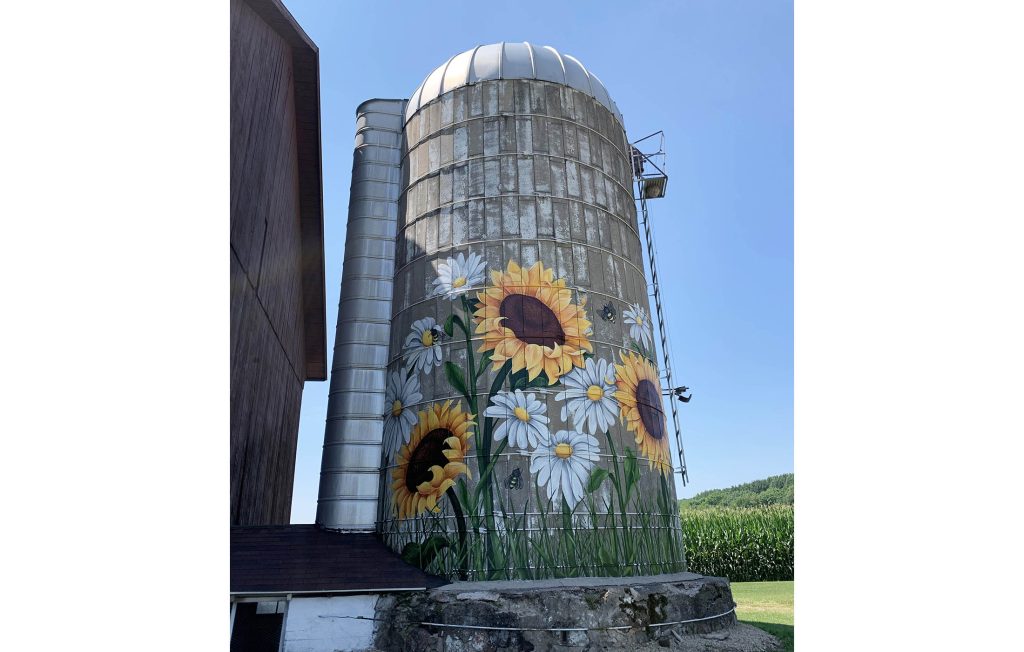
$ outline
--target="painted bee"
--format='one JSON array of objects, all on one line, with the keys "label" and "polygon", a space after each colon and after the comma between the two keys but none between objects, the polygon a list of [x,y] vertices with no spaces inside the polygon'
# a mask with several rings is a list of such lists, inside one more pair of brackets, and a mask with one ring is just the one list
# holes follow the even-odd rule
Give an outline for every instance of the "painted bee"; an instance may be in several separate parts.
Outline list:
[{"label": "painted bee", "polygon": [[508,477],[505,483],[507,489],[512,491],[520,489],[523,484],[521,469],[517,466]]},{"label": "painted bee", "polygon": [[614,308],[610,302],[602,307],[600,311],[600,316],[605,320],[610,322],[614,322],[616,316],[616,312]]}]

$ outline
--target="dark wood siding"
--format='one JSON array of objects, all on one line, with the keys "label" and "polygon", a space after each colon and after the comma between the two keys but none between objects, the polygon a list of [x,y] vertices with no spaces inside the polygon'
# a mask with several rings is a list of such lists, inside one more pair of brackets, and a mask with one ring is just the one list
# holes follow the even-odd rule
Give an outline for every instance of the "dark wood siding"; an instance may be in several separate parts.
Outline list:
[{"label": "dark wood siding", "polygon": [[[300,401],[307,374],[307,334],[304,313],[309,311],[309,288],[304,286],[304,235],[300,212],[300,166],[296,127],[296,93],[293,68],[293,46],[245,1],[231,0],[231,126],[230,268],[231,274],[231,412],[230,436],[231,524],[240,525],[289,523]],[[319,187],[319,148],[315,173]],[[316,244],[322,261],[322,240]]]}]

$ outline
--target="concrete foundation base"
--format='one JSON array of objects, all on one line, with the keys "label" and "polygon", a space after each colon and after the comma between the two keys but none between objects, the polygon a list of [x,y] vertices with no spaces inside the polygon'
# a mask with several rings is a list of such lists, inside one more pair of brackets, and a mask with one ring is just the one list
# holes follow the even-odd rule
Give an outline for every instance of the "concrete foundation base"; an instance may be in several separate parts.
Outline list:
[{"label": "concrete foundation base", "polygon": [[[497,652],[511,650],[624,650],[666,648],[701,650],[770,650],[776,645],[774,638],[748,627],[729,644],[729,632],[737,629],[734,605],[727,579],[686,573],[626,578],[578,578],[559,580],[455,583],[424,592],[383,596],[377,601],[375,647],[380,650]],[[739,639],[750,640],[736,647]]]}]

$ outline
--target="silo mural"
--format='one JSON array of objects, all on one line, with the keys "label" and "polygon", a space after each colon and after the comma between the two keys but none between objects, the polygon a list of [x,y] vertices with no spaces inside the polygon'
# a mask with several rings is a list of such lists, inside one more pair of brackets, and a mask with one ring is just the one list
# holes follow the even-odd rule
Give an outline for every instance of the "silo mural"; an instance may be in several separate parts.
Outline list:
[{"label": "silo mural", "polygon": [[397,214],[389,345],[384,397],[377,531],[405,559],[441,575],[468,580],[665,573],[685,570],[672,473],[673,469],[632,187],[631,149],[619,113],[599,80],[574,59],[547,48],[507,43],[480,47],[456,56],[430,74],[406,107]]}]

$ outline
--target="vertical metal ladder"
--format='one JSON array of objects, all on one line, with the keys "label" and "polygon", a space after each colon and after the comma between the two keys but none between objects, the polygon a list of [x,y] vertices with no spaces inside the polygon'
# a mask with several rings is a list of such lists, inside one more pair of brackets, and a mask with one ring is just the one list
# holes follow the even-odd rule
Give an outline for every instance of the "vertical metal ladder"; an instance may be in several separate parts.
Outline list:
[{"label": "vertical metal ladder", "polygon": [[[651,158],[661,157],[664,166],[664,134],[660,131],[632,143],[634,181],[636,188],[635,201],[639,203],[639,210],[644,231],[652,283],[652,289],[647,295],[653,299],[657,317],[662,357],[663,370],[660,376],[663,382],[662,395],[668,391],[680,467],[675,473],[679,473],[684,487],[688,481],[688,474],[682,442],[678,411],[678,402],[671,392],[676,386],[672,378],[671,351],[660,293],[653,229],[647,206],[648,194],[657,193],[651,198],[663,197],[667,183],[667,174]],[[655,136],[661,137],[658,151],[652,154],[644,154],[636,145]],[[645,164],[654,167],[654,171],[646,171]]]}]

